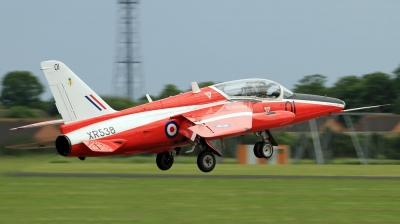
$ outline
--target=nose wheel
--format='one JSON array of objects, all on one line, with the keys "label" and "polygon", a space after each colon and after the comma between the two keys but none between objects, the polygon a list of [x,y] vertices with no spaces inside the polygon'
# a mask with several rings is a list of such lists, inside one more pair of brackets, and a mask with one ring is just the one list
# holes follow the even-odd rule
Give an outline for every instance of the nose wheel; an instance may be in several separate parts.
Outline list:
[{"label": "nose wheel", "polygon": [[258,158],[270,158],[273,154],[273,145],[271,143],[267,142],[257,142],[254,146],[254,147],[253,151],[255,156]]},{"label": "nose wheel", "polygon": [[263,142],[259,148],[260,148],[260,153],[263,158],[270,158],[273,154],[273,148],[272,144],[271,144],[268,142],[264,142],[264,144]]},{"label": "nose wheel", "polygon": [[256,132],[255,134],[263,139],[262,140],[262,141],[257,142],[254,146],[253,150],[254,154],[257,158],[270,158],[273,154],[273,148],[274,144],[275,146],[279,145],[277,143],[270,132],[267,130],[268,131]]},{"label": "nose wheel", "polygon": [[198,156],[197,160],[197,164],[199,169],[204,172],[209,172],[213,170],[215,168],[216,162],[215,156],[212,152],[208,151],[202,151]]},{"label": "nose wheel", "polygon": [[261,149],[260,151],[261,145],[264,143],[262,142],[258,142],[256,143],[255,144],[253,149],[254,155],[258,158],[263,158],[263,156],[261,154]]}]

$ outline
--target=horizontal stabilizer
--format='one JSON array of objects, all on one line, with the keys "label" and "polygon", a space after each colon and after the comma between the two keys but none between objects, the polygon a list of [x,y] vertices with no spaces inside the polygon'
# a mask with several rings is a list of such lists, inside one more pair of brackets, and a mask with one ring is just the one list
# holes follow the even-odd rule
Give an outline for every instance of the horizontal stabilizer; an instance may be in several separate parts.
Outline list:
[{"label": "horizontal stabilizer", "polygon": [[17,145],[7,146],[4,148],[17,149],[33,149],[50,148],[54,148],[55,146],[55,141],[48,141],[46,142],[41,142],[33,143],[23,144]]},{"label": "horizontal stabilizer", "polygon": [[127,142],[125,139],[115,139],[111,140],[86,140],[82,141],[91,151],[100,152],[113,152],[115,151],[122,146]]},{"label": "horizontal stabilizer", "polygon": [[352,111],[361,110],[365,109],[374,108],[385,106],[391,105],[389,104],[383,104],[385,105],[381,105],[371,106],[365,107],[355,108],[351,109],[343,110],[343,112],[347,112]]},{"label": "horizontal stabilizer", "polygon": [[9,129],[12,130],[14,130],[28,128],[40,127],[42,126],[58,124],[63,124],[64,122],[64,120],[62,119],[58,120],[54,120],[42,122],[32,124],[18,127]]}]

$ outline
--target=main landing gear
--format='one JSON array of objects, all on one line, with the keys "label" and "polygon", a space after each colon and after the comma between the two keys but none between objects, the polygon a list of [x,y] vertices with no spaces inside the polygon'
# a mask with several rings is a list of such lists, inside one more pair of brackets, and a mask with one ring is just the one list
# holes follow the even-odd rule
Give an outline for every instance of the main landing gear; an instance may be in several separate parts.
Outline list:
[{"label": "main landing gear", "polygon": [[269,131],[270,130],[265,130],[267,131],[256,132],[255,135],[261,137],[262,139],[262,141],[257,142],[254,146],[253,150],[254,154],[257,158],[270,158],[273,154],[273,146],[277,146],[278,145],[273,137]]},{"label": "main landing gear", "polygon": [[[216,164],[216,160],[215,155],[221,156],[217,149],[212,146],[207,140],[203,139],[197,139],[194,143],[192,150],[185,152],[188,153],[193,152],[195,147],[199,148],[201,152],[199,154],[197,158],[197,165],[200,170],[204,172],[210,172],[214,169]],[[171,168],[173,164],[175,156],[179,155],[181,148],[177,147],[170,151],[159,153],[157,154],[156,161],[157,165],[160,170],[167,170]]]},{"label": "main landing gear", "polygon": [[171,168],[173,164],[175,155],[176,156],[179,155],[180,147],[177,147],[170,151],[162,152],[163,153],[158,153],[156,159],[156,163],[159,169],[165,171]]},{"label": "main landing gear", "polygon": [[215,168],[216,162],[215,154],[210,151],[202,151],[198,156],[197,160],[197,164],[199,169],[204,172],[210,172]]}]

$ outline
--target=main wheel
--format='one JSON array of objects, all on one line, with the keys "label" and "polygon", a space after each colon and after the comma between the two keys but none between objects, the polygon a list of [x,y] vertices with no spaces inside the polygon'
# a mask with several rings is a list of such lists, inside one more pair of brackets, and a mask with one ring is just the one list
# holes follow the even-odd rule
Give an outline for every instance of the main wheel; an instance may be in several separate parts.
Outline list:
[{"label": "main wheel", "polygon": [[168,152],[161,152],[163,153],[158,153],[156,159],[156,163],[159,169],[164,171],[170,169],[172,166],[174,161],[174,157]]},{"label": "main wheel", "polygon": [[263,158],[270,158],[273,154],[273,146],[269,143],[265,142],[267,143],[262,143],[260,148],[261,150],[260,149],[260,154],[261,154]]},{"label": "main wheel", "polygon": [[202,151],[198,156],[197,160],[197,164],[200,170],[204,172],[209,172],[213,170],[216,164],[216,161],[215,156],[212,152],[208,151]]},{"label": "main wheel", "polygon": [[254,155],[258,158],[263,158],[263,156],[261,154],[261,144],[262,146],[263,142],[258,142],[256,143],[255,144],[253,149]]}]

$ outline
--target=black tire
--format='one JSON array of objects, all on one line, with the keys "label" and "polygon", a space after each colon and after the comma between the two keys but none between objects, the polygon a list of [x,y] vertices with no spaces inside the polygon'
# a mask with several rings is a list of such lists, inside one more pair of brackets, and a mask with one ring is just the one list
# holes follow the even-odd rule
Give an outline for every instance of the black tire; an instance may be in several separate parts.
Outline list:
[{"label": "black tire", "polygon": [[260,150],[260,154],[261,154],[263,158],[270,158],[273,154],[273,148],[272,144],[268,143],[264,143],[262,144],[261,145]]},{"label": "black tire", "polygon": [[164,153],[158,153],[156,159],[156,163],[159,169],[165,171],[171,168],[173,164],[174,160],[174,157],[169,154],[171,153],[167,152],[162,152]]},{"label": "black tire", "polygon": [[208,172],[212,171],[215,167],[216,163],[216,159],[214,154],[212,152],[208,151],[202,151],[198,156],[197,160],[197,164],[200,170],[207,173]]},{"label": "black tire", "polygon": [[262,142],[259,142],[255,143],[253,150],[254,154],[257,158],[264,158],[261,153],[261,145],[264,143]]}]

